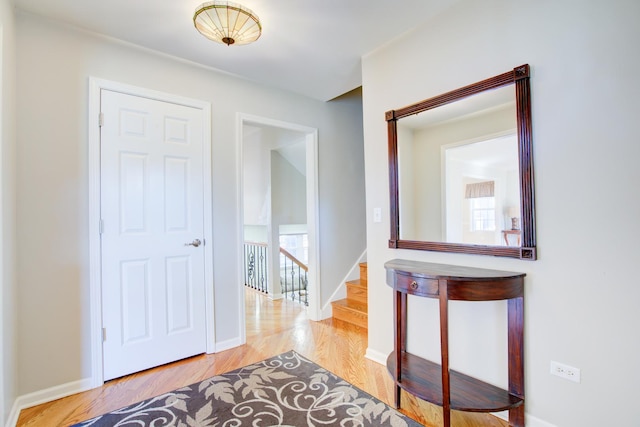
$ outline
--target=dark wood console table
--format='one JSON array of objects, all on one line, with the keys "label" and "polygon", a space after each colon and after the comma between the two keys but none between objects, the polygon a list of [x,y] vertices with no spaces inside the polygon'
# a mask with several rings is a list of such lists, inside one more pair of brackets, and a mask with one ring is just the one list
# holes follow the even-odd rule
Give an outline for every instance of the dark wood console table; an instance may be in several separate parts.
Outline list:
[{"label": "dark wood console table", "polygon": [[[394,289],[394,315],[396,326],[394,333],[394,350],[387,359],[387,367],[396,385],[395,402],[396,408],[400,407],[400,388],[422,399],[443,407],[444,427],[450,427],[450,410],[481,412],[496,412],[508,410],[510,426],[525,427],[524,398],[524,343],[523,339],[524,319],[524,273],[520,273],[411,261],[395,259],[385,263],[387,274],[387,284]],[[508,391],[455,371],[449,369],[448,300],[481,301],[508,300]],[[407,295],[438,299],[440,315],[441,363],[432,362],[406,352]]]}]

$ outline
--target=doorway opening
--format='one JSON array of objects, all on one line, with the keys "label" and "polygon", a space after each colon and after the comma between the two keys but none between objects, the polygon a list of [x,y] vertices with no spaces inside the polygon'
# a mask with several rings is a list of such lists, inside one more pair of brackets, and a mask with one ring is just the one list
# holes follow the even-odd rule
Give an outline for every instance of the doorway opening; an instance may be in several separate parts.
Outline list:
[{"label": "doorway opening", "polygon": [[240,251],[239,288],[242,314],[241,319],[242,342],[246,342],[245,303],[245,287],[250,287],[275,300],[283,298],[291,299],[307,307],[308,319],[319,320],[318,206],[317,151],[317,129],[260,117],[238,114],[238,121],[238,195],[238,212],[242,213],[238,231]]}]

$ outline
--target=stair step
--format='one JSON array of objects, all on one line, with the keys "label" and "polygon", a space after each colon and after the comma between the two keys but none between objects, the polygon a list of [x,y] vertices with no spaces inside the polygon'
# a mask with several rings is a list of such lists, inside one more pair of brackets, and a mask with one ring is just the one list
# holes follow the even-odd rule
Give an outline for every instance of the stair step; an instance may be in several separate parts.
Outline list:
[{"label": "stair step", "polygon": [[368,328],[367,304],[349,299],[344,299],[332,302],[333,318],[337,319],[360,326],[364,328]]},{"label": "stair step", "polygon": [[359,264],[360,270],[360,280],[364,282],[365,285],[367,283],[368,271],[367,263],[365,262]]},{"label": "stair step", "polygon": [[346,281],[347,295],[347,299],[357,301],[366,304],[368,303],[368,290],[366,281],[363,283],[361,279],[356,279],[358,280]]}]

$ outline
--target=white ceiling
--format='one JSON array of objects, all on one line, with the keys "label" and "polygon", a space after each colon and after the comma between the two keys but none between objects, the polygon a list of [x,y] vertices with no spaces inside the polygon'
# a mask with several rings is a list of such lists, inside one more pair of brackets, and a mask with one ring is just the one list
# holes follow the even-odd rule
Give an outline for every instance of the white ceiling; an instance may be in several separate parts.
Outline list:
[{"label": "white ceiling", "polygon": [[321,100],[329,100],[361,85],[361,57],[439,13],[459,0],[236,0],[253,11],[262,21],[263,33],[259,40],[252,44],[241,46],[227,46],[210,41],[196,32],[192,21],[194,10],[204,0],[13,0],[18,9],[68,23],[90,31],[106,35],[249,79],[255,82],[288,90]]}]

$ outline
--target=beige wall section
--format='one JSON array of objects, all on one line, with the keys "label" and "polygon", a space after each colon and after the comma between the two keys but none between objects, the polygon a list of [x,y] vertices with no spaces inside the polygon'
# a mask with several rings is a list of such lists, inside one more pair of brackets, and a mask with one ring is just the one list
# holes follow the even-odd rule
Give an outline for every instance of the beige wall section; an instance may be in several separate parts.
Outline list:
[{"label": "beige wall section", "polygon": [[[361,115],[361,98],[356,96],[325,103],[282,91],[259,86],[246,81],[51,23],[29,15],[17,14],[18,75],[18,208],[19,344],[19,393],[23,394],[88,377],[90,373],[88,257],[87,135],[88,77],[92,76],[212,102],[214,267],[216,339],[221,342],[237,339],[240,333],[234,308],[238,306],[236,286],[238,250],[236,230],[242,215],[236,211],[236,113],[241,112],[319,129],[321,263],[322,295],[330,295],[365,248],[363,157]],[[335,236],[352,236],[343,246]]]},{"label": "beige wall section", "polygon": [[16,317],[17,313],[15,267],[15,195],[15,152],[16,148],[15,111],[15,85],[16,79],[15,36],[13,6],[10,0],[0,0],[1,56],[1,74],[0,137],[0,235],[1,239],[0,256],[0,396],[0,425],[5,425],[10,411],[18,392],[16,387],[17,381],[18,360],[16,350]]},{"label": "beige wall section", "polygon": [[[640,372],[637,362],[640,346],[634,327],[640,323],[640,293],[634,269],[640,262],[637,239],[640,235],[640,199],[638,195],[640,146],[636,127],[640,86],[637,80],[640,3],[634,0],[582,2],[578,0],[529,2],[506,0],[464,0],[442,15],[363,59],[364,116],[367,212],[378,206],[389,212],[385,112],[496,75],[528,62],[532,67],[533,139],[539,260],[533,262],[489,257],[388,249],[389,220],[374,224],[370,215],[367,220],[370,312],[377,313],[370,321],[369,347],[386,355],[393,347],[391,292],[385,282],[383,263],[393,257],[526,272],[526,395],[527,414],[561,427],[609,425],[640,425],[636,401]],[[476,376],[504,383],[504,303],[473,304],[452,302],[453,364]],[[437,333],[433,327],[410,331],[410,349],[427,356],[439,357]],[[580,385],[549,375],[551,359],[583,369]],[[411,319],[421,318],[423,327],[438,309],[431,301],[410,302]]]}]

